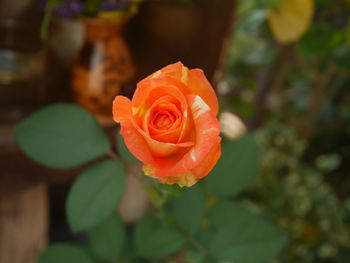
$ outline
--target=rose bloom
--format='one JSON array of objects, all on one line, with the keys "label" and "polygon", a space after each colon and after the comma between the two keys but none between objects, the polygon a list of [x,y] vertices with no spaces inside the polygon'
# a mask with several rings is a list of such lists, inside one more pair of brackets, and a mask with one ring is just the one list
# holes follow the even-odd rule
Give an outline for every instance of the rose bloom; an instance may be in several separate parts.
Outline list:
[{"label": "rose bloom", "polygon": [[217,119],[218,109],[218,101],[215,92],[201,69],[189,69],[179,62],[167,66],[144,79],[137,84],[136,90],[131,101],[123,96],[117,96],[113,103],[113,119],[121,125],[121,134],[129,151],[144,164],[142,169],[146,175],[157,179],[163,183],[172,184],[176,183],[181,186],[191,186],[210,172],[217,162],[221,154],[221,146],[220,127]]}]

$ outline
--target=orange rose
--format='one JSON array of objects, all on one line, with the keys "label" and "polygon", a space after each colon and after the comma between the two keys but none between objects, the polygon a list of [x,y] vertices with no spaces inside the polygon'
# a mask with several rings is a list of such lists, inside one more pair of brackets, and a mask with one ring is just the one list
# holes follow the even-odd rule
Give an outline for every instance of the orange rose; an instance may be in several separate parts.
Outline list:
[{"label": "orange rose", "polygon": [[127,147],[138,159],[144,163],[143,169],[145,174],[165,183],[172,184],[176,183],[182,186],[191,186],[210,172],[217,162],[221,154],[220,126],[216,117],[218,112],[218,102],[215,92],[206,78],[202,70],[196,69],[190,70],[179,62],[168,66],[158,71],[139,82],[136,90],[131,101],[123,96],[117,96],[113,103],[113,110],[114,120],[121,124],[121,133]]}]

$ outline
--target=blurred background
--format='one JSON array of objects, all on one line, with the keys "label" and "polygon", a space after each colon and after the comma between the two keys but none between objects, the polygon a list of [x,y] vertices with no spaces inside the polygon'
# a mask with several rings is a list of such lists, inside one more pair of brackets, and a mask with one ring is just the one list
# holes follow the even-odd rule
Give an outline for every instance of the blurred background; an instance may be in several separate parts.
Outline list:
[{"label": "blurred background", "polygon": [[[17,122],[43,106],[56,102],[75,102],[92,112],[112,137],[114,129],[111,119],[111,102],[117,94],[131,96],[138,81],[167,64],[182,61],[188,68],[202,68],[218,94],[221,107],[220,119],[223,133],[227,138],[235,138],[246,131],[254,132],[261,151],[261,169],[255,181],[241,196],[246,204],[274,222],[288,237],[288,245],[274,262],[350,262],[350,176],[350,0],[173,0],[107,1],[96,9],[96,1],[72,1],[0,0],[0,263],[36,262],[38,255],[50,242],[84,239],[84,236],[72,236],[65,220],[64,202],[70,185],[79,169],[61,172],[44,168],[30,161],[18,148],[13,129]],[[136,215],[125,215],[133,221]]]}]

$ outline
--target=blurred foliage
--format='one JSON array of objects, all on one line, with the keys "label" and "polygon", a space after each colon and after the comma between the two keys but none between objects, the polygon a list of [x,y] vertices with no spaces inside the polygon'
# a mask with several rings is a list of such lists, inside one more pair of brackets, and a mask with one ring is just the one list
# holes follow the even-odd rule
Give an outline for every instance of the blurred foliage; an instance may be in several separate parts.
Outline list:
[{"label": "blurred foliage", "polygon": [[307,145],[306,141],[302,139],[290,128],[286,126],[276,126],[270,125],[258,131],[257,136],[259,142],[263,149],[262,171],[251,192],[250,200],[264,214],[272,218],[289,236],[289,244],[280,258],[281,262],[341,262],[341,249],[349,248],[350,242],[350,227],[345,223],[346,209],[330,186],[325,180],[324,173],[337,169],[339,162],[334,155],[324,155],[319,157],[315,164],[304,162],[303,157]]},{"label": "blurred foliage", "polygon": [[[257,139],[261,148],[262,169],[254,185],[244,197],[248,205],[273,220],[288,235],[289,243],[276,262],[348,262],[350,249],[349,203],[350,183],[348,176],[350,157],[350,44],[349,38],[350,24],[350,6],[348,1],[342,0],[331,1],[325,0],[314,0],[313,16],[304,32],[300,31],[298,36],[287,41],[283,41],[271,24],[271,15],[286,12],[305,12],[305,10],[286,10],[286,5],[302,5],[303,1],[263,0],[245,0],[239,2],[229,59],[223,81],[218,86],[223,110],[233,112],[241,117],[251,129],[256,130]],[[293,19],[286,21],[282,19],[279,23],[289,23],[289,31],[297,30],[298,26]]]}]

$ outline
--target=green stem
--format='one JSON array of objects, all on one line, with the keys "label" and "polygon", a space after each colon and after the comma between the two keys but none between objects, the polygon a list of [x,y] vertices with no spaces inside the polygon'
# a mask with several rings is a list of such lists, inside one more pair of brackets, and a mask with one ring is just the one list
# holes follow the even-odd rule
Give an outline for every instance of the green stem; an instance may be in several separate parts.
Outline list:
[{"label": "green stem", "polygon": [[[163,191],[159,191],[159,187],[157,183],[151,183],[147,182],[143,177],[136,174],[132,173],[137,179],[141,181],[146,191],[153,206],[156,210],[157,215],[160,220],[167,222],[171,225],[174,226],[175,230],[179,232],[184,238],[198,250],[203,256],[208,257],[208,253],[206,249],[196,240],[193,237],[190,233],[178,226],[174,220],[168,216],[164,209],[164,205],[165,205],[169,197],[169,193]],[[110,158],[114,160],[118,159],[118,156],[112,151],[107,154]],[[126,166],[126,162],[123,162],[125,166]]]},{"label": "green stem", "polygon": [[97,15],[98,11],[99,8],[101,4],[101,0],[88,0],[85,5],[85,9],[84,12],[87,16],[91,17],[95,17]]},{"label": "green stem", "polygon": [[45,7],[45,12],[41,26],[40,31],[40,36],[42,40],[46,40],[48,36],[48,31],[50,23],[52,18],[52,14],[54,10],[58,5],[63,3],[63,0],[48,0],[48,1]]},{"label": "green stem", "polygon": [[112,151],[111,151],[108,153],[107,154],[111,159],[116,160],[118,159],[118,157],[116,153]]}]

